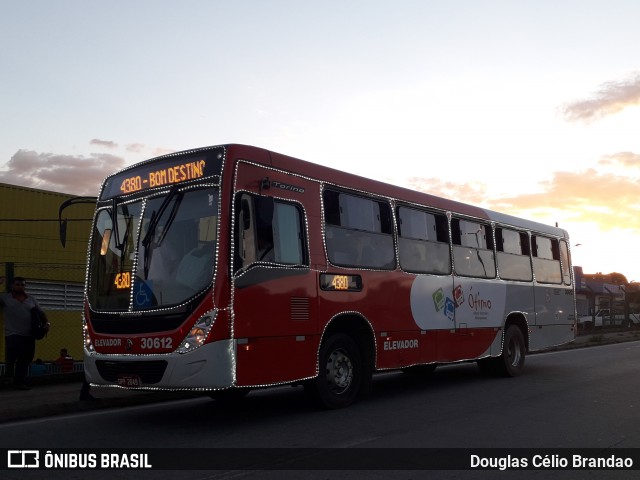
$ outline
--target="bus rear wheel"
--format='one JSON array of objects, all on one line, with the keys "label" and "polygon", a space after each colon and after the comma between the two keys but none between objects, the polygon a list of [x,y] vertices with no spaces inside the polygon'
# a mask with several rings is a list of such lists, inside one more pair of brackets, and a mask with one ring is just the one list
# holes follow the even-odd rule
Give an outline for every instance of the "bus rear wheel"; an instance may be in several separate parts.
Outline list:
[{"label": "bus rear wheel", "polygon": [[352,338],[344,334],[334,334],[321,345],[319,357],[319,373],[317,378],[306,384],[305,388],[321,406],[331,409],[346,407],[355,401],[361,389],[363,375],[362,360],[358,346]]},{"label": "bus rear wheel", "polygon": [[523,334],[520,328],[514,325],[509,326],[504,334],[504,338],[502,352],[500,356],[491,358],[481,359],[477,363],[482,373],[489,374],[493,374],[511,377],[519,376],[523,372],[524,368],[526,352],[526,346]]},{"label": "bus rear wheel", "polygon": [[524,337],[520,328],[512,324],[506,331],[505,336],[502,357],[504,368],[504,373],[508,376],[512,377],[520,375],[524,369],[526,351],[526,347]]}]

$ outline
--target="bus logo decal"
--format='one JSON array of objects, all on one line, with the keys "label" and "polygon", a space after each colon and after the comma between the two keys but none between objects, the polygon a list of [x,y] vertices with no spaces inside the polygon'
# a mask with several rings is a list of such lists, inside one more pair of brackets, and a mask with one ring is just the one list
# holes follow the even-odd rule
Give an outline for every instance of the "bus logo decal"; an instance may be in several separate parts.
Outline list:
[{"label": "bus logo decal", "polygon": [[122,344],[122,339],[120,338],[107,338],[103,339],[96,339],[94,343],[95,347],[120,347]]},{"label": "bus logo decal", "polygon": [[432,295],[436,311],[438,312],[444,308],[445,306],[445,296],[443,291],[442,288],[437,289]]},{"label": "bus logo decal", "polygon": [[302,194],[305,193],[305,188],[300,186],[289,184],[282,183],[275,180],[274,179],[271,183],[271,187],[283,190],[290,191]]},{"label": "bus logo decal", "polygon": [[455,305],[452,299],[448,297],[446,299],[445,305],[445,309],[444,313],[447,318],[452,321],[454,320]]},{"label": "bus logo decal", "polygon": [[392,350],[415,349],[419,348],[419,341],[414,339],[415,340],[403,340],[385,341],[383,344],[383,349],[386,351]]},{"label": "bus logo decal", "polygon": [[456,304],[456,307],[460,307],[464,302],[464,295],[463,290],[461,285],[459,285],[455,288],[454,293],[454,300]]}]

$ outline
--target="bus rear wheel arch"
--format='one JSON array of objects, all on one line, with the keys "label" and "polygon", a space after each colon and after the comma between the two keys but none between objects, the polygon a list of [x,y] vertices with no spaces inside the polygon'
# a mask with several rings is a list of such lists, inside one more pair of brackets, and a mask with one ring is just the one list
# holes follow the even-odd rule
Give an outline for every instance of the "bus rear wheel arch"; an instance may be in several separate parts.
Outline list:
[{"label": "bus rear wheel arch", "polygon": [[524,370],[527,347],[524,334],[520,326],[516,324],[508,324],[505,328],[503,339],[502,351],[500,356],[478,360],[477,364],[483,373],[511,377],[519,376]]}]

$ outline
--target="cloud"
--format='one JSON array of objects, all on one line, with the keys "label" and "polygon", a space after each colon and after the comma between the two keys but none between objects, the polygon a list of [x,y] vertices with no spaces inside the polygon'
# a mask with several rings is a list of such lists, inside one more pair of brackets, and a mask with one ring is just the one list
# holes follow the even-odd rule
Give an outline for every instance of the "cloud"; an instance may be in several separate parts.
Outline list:
[{"label": "cloud", "polygon": [[605,116],[617,113],[630,106],[636,105],[640,105],[640,72],[634,72],[627,79],[609,82],[602,84],[599,89],[591,99],[582,100],[567,104],[563,109],[566,119],[570,121],[589,121],[598,119]]},{"label": "cloud", "polygon": [[476,182],[460,183],[443,181],[435,178],[412,177],[407,179],[407,184],[408,188],[430,194],[452,199],[464,199],[463,202],[477,205],[483,203],[486,199],[486,185]]},{"label": "cloud", "polygon": [[[534,195],[537,204],[548,206],[556,206],[559,200],[563,203],[572,205],[586,203],[598,205],[606,205],[613,204],[618,205],[632,203],[638,198],[638,179],[607,173],[600,173],[593,169],[588,169],[577,172],[560,171],[554,173],[552,179],[541,183],[545,191]],[[527,200],[531,195],[522,195],[513,199],[515,205]]]},{"label": "cloud", "polygon": [[81,156],[63,155],[51,153],[40,153],[28,150],[18,150],[0,172],[0,182],[17,185],[79,195],[97,195],[102,181],[110,174],[124,167],[126,162],[123,158],[109,154],[92,154],[88,156]]},{"label": "cloud", "polygon": [[[148,146],[142,143],[131,143],[123,146],[123,148],[126,153],[147,155],[150,158],[173,153],[177,150],[160,147],[154,147]],[[89,143],[93,145],[112,150],[119,149],[121,146],[117,143],[110,140],[92,139]]]},{"label": "cloud", "polygon": [[96,139],[92,139],[90,142],[91,145],[96,145],[104,147],[110,149],[114,149],[118,147],[119,146],[115,142],[111,141]]},{"label": "cloud", "polygon": [[126,146],[126,150],[129,152],[138,153],[142,152],[145,148],[145,144],[135,143],[134,144],[130,144]]},{"label": "cloud", "polygon": [[120,145],[116,141],[93,138],[88,143],[99,148],[122,152],[123,156],[112,153],[92,153],[88,155],[72,155],[38,152],[26,149],[18,150],[4,166],[0,166],[0,182],[9,184],[35,188],[71,194],[92,196],[98,194],[101,184],[107,176],[138,160],[127,157],[144,157],[137,159],[151,158],[175,152],[175,150],[159,147],[154,147],[139,143]]},{"label": "cloud", "polygon": [[593,169],[578,172],[555,172],[551,181],[541,183],[543,191],[539,193],[521,195],[514,197],[489,200],[490,208],[503,211],[517,212],[521,215],[527,212],[558,219],[560,214],[564,217],[563,221],[595,224],[603,231],[611,231],[615,229],[622,229],[640,233],[640,202],[638,198],[638,178],[607,173],[600,173]]},{"label": "cloud", "polygon": [[171,149],[159,147],[151,150],[152,154],[152,157],[162,156],[176,152],[176,150],[175,149]]},{"label": "cloud", "polygon": [[627,168],[633,168],[640,169],[640,155],[632,152],[621,152],[611,155],[607,155],[602,158],[599,163],[606,166],[621,166]]},{"label": "cloud", "polygon": [[[428,179],[415,177],[409,180],[410,187],[428,193],[484,207],[489,209],[551,224],[558,220],[562,223],[583,223],[597,226],[603,232],[619,229],[640,233],[640,215],[639,178],[632,176],[598,172],[594,168],[576,172],[562,171],[554,172],[551,180],[539,183],[540,191],[535,193],[526,193],[516,196],[496,198],[489,195],[487,190],[482,184],[472,183],[462,183],[454,184],[434,179]],[[602,162],[613,162],[639,169],[640,155],[627,152],[603,158]]]}]

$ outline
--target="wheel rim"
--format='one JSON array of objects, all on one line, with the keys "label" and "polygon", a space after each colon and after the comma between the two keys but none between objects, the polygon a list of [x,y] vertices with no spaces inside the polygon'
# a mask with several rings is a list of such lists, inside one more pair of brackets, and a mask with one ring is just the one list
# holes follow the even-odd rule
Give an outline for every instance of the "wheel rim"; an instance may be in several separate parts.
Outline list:
[{"label": "wheel rim", "polygon": [[508,345],[508,357],[512,366],[516,367],[520,364],[522,357],[522,350],[520,342],[515,339],[511,339]]},{"label": "wheel rim", "polygon": [[354,369],[352,361],[343,349],[335,349],[328,357],[326,367],[326,377],[329,387],[334,394],[341,394],[348,390],[354,378]]}]

